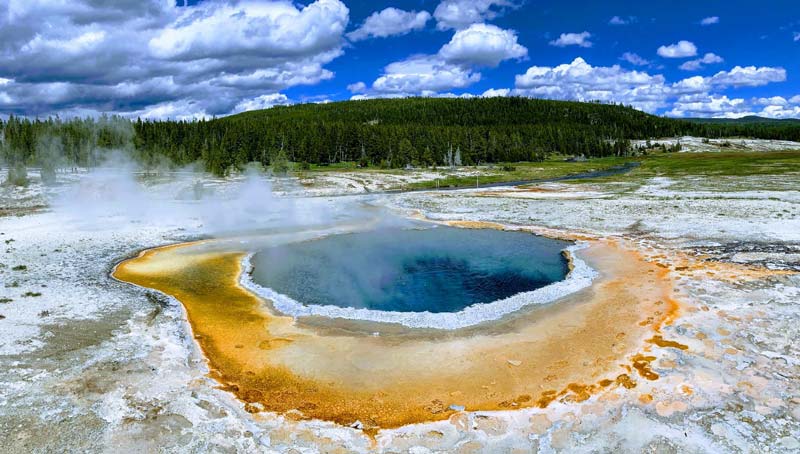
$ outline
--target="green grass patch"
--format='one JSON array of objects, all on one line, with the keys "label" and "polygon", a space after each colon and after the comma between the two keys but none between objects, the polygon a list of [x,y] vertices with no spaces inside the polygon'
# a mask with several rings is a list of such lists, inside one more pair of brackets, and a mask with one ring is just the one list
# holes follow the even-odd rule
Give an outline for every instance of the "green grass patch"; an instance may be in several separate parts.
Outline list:
[{"label": "green grass patch", "polygon": [[727,176],[777,175],[791,173],[800,173],[800,151],[781,151],[777,152],[686,153],[677,153],[658,155],[644,158],[640,167],[632,172],[631,176],[682,176],[699,175],[712,176],[716,175]]},{"label": "green grass patch", "polygon": [[360,167],[356,161],[348,161],[346,162],[331,163],[327,165],[309,164],[305,167],[298,164],[293,165],[293,174],[301,178],[314,176],[314,174],[325,173],[348,172],[354,172],[366,174],[403,174],[405,170],[397,168],[382,168],[378,166]]},{"label": "green grass patch", "polygon": [[793,174],[800,174],[800,151],[776,151],[774,152],[717,152],[695,153],[663,153],[637,158],[641,165],[629,173],[607,177],[577,180],[572,180],[573,183],[598,183],[614,181],[630,181],[659,176],[675,178],[679,177],[700,176],[714,177],[774,175]]},{"label": "green grass patch", "polygon": [[[478,176],[477,183],[482,186],[488,184],[523,181],[547,180],[617,167],[636,160],[642,165],[628,173],[596,178],[568,181],[572,183],[585,183],[619,181],[631,181],[658,176],[673,177],[696,176],[743,176],[800,174],[800,151],[776,151],[772,152],[719,152],[697,153],[662,153],[636,158],[613,157],[592,159],[585,162],[566,162],[563,157],[552,158],[543,162],[500,163],[489,166],[482,166],[473,168],[489,174]],[[311,165],[309,169],[302,172],[303,176],[312,177],[315,173],[344,171],[365,174],[404,174],[408,172],[400,169],[382,169],[375,167],[361,168],[354,162],[345,162],[323,166]],[[468,176],[449,175],[441,179],[411,183],[394,189],[412,190],[442,187],[467,188],[476,186],[476,177]]]},{"label": "green grass patch", "polygon": [[[499,163],[491,167],[480,167],[476,169],[490,172],[490,174],[477,177],[473,176],[458,176],[452,175],[438,180],[438,187],[476,187],[476,181],[480,185],[509,182],[543,180],[574,175],[594,171],[606,170],[610,168],[620,166],[633,159],[611,157],[594,159],[584,162],[567,162],[563,160],[549,160],[542,162]],[[414,183],[407,185],[407,189],[428,189],[437,187],[437,180]]]}]

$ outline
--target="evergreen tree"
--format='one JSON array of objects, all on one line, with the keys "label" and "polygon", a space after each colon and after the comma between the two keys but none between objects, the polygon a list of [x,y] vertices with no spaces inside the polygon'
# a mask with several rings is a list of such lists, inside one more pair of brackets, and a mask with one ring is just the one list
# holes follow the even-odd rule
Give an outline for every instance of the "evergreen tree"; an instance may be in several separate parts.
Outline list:
[{"label": "evergreen tree", "polygon": [[414,148],[409,139],[403,139],[400,143],[398,148],[397,157],[395,161],[395,164],[400,167],[405,166],[412,163],[412,158],[416,153]]},{"label": "evergreen tree", "polygon": [[[447,166],[482,163],[542,160],[552,154],[594,157],[630,155],[632,140],[688,135],[711,138],[736,136],[800,141],[800,121],[735,120],[689,121],[658,117],[619,105],[513,98],[444,99],[426,98],[391,99],[283,106],[211,120],[183,121],[128,120],[111,116],[94,119],[29,119],[11,116],[4,122],[0,120],[0,158],[20,175],[26,164],[57,168],[61,166],[94,166],[103,161],[109,152],[122,150],[151,168],[168,161],[181,167],[201,160],[207,170],[220,176],[253,160],[272,166],[274,171],[288,169],[288,161],[322,164],[346,161],[400,167],[410,163],[417,165],[443,164]],[[61,154],[49,157],[39,149],[47,136],[56,137],[61,141]]]},{"label": "evergreen tree", "polygon": [[40,175],[42,182],[46,185],[53,185],[56,181],[56,170],[61,164],[63,157],[63,147],[61,138],[49,135],[38,138],[36,152],[36,159],[40,169]]}]

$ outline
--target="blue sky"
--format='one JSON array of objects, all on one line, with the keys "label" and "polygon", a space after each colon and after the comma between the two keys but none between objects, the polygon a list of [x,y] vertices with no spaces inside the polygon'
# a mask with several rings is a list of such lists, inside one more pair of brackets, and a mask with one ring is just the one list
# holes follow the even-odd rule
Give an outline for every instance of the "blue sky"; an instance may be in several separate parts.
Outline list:
[{"label": "blue sky", "polygon": [[212,0],[197,1],[143,0],[96,1],[0,0],[0,115],[94,115],[105,112],[152,118],[192,118],[222,115],[280,104],[400,96],[522,96],[624,103],[659,115],[733,117],[754,114],[779,118],[800,117],[800,2],[787,0],[752,1],[576,2],[501,0],[374,1],[322,0],[299,2]]}]

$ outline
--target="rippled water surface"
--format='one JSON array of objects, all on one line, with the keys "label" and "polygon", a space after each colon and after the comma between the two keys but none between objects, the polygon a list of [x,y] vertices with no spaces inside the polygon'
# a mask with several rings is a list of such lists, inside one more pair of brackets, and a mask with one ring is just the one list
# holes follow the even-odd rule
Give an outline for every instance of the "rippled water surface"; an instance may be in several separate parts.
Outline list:
[{"label": "rippled water surface", "polygon": [[321,239],[264,249],[253,257],[253,279],[262,286],[271,288],[304,304],[329,305],[401,312],[454,312],[477,303],[486,303],[542,287],[564,278],[569,270],[561,252],[569,243],[536,236],[530,233],[438,227],[424,230],[406,230],[396,229],[332,236]]}]

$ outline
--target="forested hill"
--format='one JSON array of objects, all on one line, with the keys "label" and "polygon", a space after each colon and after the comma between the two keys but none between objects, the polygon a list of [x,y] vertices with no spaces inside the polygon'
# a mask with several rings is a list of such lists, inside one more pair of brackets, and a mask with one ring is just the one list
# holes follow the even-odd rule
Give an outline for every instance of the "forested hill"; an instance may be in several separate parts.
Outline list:
[{"label": "forested hill", "polygon": [[743,125],[765,124],[772,125],[796,125],[800,126],[800,119],[790,118],[779,119],[756,116],[744,116],[746,117],[734,118],[687,118],[686,121],[698,123],[709,124]]},{"label": "forested hill", "polygon": [[381,99],[274,107],[270,109],[247,112],[227,117],[222,121],[234,121],[305,120],[359,124],[419,125],[432,126],[488,126],[572,123],[642,129],[670,128],[674,121],[650,115],[635,109],[606,104],[543,100],[517,97],[505,98],[423,98]]},{"label": "forested hill", "polygon": [[96,149],[125,148],[146,163],[170,162],[181,165],[201,160],[209,171],[221,174],[232,168],[255,160],[267,165],[277,160],[323,164],[344,161],[359,161],[364,165],[400,167],[410,164],[416,165],[471,164],[488,162],[540,160],[553,153],[583,155],[590,157],[631,154],[630,140],[686,135],[713,137],[742,136],[777,139],[800,140],[800,125],[785,123],[728,124],[692,122],[653,116],[631,108],[616,105],[514,98],[441,99],[429,98],[407,98],[296,105],[249,112],[213,120],[187,121],[129,121],[111,117],[94,120],[27,120],[15,118],[0,124],[3,134],[2,157],[5,162],[37,164],[62,156],[66,162],[89,166],[99,160]]}]

